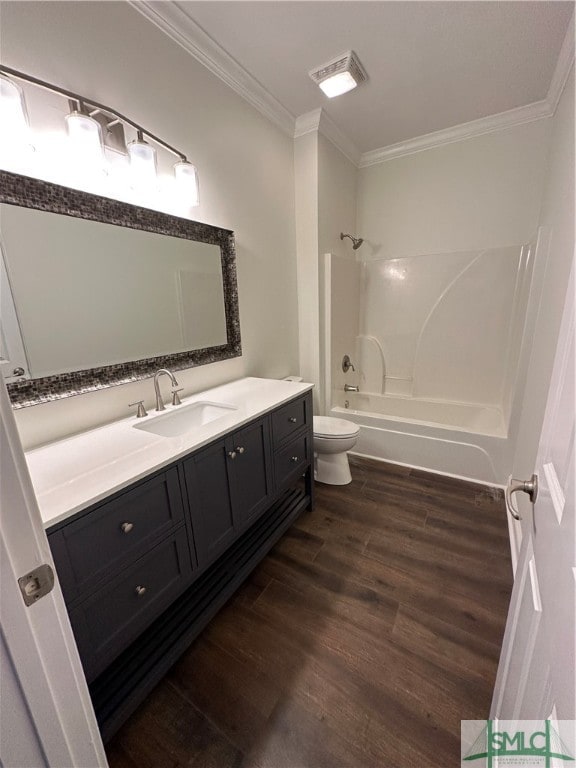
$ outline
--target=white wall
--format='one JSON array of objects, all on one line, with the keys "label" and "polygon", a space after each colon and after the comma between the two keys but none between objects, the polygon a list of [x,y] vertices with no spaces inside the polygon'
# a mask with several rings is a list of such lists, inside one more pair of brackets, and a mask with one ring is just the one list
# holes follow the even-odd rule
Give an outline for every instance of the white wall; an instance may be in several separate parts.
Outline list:
[{"label": "white wall", "polygon": [[[298,265],[298,291],[300,350],[300,376],[315,383],[314,404],[316,413],[325,413],[326,344],[330,342],[325,327],[325,288],[324,255],[330,252],[351,259],[351,249],[346,247],[349,241],[340,241],[340,232],[354,232],[357,168],[317,129],[295,139],[295,186]],[[358,292],[353,288],[350,298],[357,310]],[[340,297],[332,297],[333,301],[340,302]],[[341,340],[339,333],[332,336]],[[348,346],[347,350],[351,355],[353,350]]]},{"label": "white wall", "polygon": [[[318,224],[320,283],[322,287],[326,288],[325,255],[332,254],[332,286],[331,303],[332,329],[327,329],[325,325],[325,290],[320,290],[320,340],[321,380],[325,382],[326,345],[330,344],[329,356],[331,360],[330,380],[332,388],[342,389],[345,382],[356,383],[353,372],[343,373],[341,363],[343,355],[348,354],[354,361],[355,351],[355,337],[358,331],[359,313],[359,271],[350,239],[340,240],[340,233],[355,234],[357,184],[357,168],[322,134],[318,134]],[[325,413],[328,404],[329,393],[322,388],[323,398],[321,413]]]},{"label": "white wall", "polygon": [[[521,272],[527,266],[521,258],[521,246],[533,239],[537,228],[545,172],[550,120],[540,121],[394,159],[359,171],[358,232],[367,241],[361,252],[363,264],[360,333],[374,340],[382,347],[385,371],[384,391],[393,394],[503,406],[509,379],[509,342],[517,325],[514,310],[522,308],[516,296],[523,284]],[[371,348],[361,355],[363,369],[374,354]]]},{"label": "white wall", "polygon": [[[1,45],[4,64],[111,105],[189,154],[199,171],[201,204],[193,213],[194,219],[236,230],[240,313],[243,357],[182,372],[178,377],[187,392],[196,391],[245,375],[281,377],[298,369],[297,296],[295,250],[293,142],[126,3],[78,2],[33,2],[1,4]],[[125,415],[128,403],[145,396],[147,403],[152,401],[152,382],[146,381],[17,411],[17,420],[26,447]],[[31,113],[31,122],[39,116]]]},{"label": "white wall", "polygon": [[316,411],[320,408],[320,349],[319,326],[318,221],[318,137],[316,133],[308,133],[296,139],[294,143],[296,239],[297,250],[298,311],[299,347],[299,373],[305,380],[315,383],[313,397]]},{"label": "white wall", "polygon": [[[531,353],[525,368],[525,383],[522,404],[513,415],[513,425],[517,433],[516,448],[513,465],[513,476],[519,478],[530,478],[534,468],[560,325],[570,269],[574,262],[575,251],[574,232],[575,193],[574,70],[573,68],[552,122],[551,146],[540,220],[548,247],[541,249],[534,267],[535,287],[529,311],[529,320],[532,324]],[[524,494],[518,494],[518,502],[524,509],[523,520],[531,520],[530,505]]]},{"label": "white wall", "polygon": [[424,151],[359,170],[357,232],[368,241],[362,249],[364,255],[389,258],[485,249],[521,244],[531,239],[537,225],[544,181],[549,121],[540,120],[525,125]]}]

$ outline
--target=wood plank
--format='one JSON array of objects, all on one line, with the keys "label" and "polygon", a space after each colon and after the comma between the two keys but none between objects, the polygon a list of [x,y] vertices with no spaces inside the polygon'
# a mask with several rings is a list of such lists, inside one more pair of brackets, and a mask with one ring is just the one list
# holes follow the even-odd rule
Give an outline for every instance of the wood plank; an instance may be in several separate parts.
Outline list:
[{"label": "wood plank", "polygon": [[500,493],[480,485],[352,456],[353,484],[343,487],[316,485],[316,511],[301,516],[163,681],[108,747],[110,768],[205,766],[217,768],[413,768],[442,768],[458,764],[460,719],[487,718],[512,582],[505,510]]}]

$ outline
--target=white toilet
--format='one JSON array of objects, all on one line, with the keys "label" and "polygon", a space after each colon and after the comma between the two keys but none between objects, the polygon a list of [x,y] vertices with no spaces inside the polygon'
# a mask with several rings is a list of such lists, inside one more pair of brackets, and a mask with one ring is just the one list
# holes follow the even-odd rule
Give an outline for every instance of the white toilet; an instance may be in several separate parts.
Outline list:
[{"label": "white toilet", "polygon": [[315,461],[314,476],[316,481],[328,484],[339,485],[349,484],[352,480],[346,451],[351,450],[356,443],[360,429],[355,423],[343,419],[321,416],[313,416],[313,425]]}]

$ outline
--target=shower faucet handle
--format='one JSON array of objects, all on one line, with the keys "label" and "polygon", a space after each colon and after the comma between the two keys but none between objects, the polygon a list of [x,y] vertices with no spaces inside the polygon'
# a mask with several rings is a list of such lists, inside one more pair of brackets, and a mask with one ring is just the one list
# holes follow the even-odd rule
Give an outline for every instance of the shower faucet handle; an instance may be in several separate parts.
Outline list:
[{"label": "shower faucet handle", "polygon": [[342,369],[344,373],[346,373],[351,369],[355,372],[355,368],[350,359],[349,355],[345,354],[343,357],[342,362]]}]

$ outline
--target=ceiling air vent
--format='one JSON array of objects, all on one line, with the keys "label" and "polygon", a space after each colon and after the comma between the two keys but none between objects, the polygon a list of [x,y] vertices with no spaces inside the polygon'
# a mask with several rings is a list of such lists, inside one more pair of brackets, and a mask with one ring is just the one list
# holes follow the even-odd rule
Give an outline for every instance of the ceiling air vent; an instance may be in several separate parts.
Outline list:
[{"label": "ceiling air vent", "polygon": [[318,84],[327,96],[332,97],[342,94],[354,88],[367,79],[366,73],[353,50],[339,56],[318,68],[309,72],[311,79]]}]

